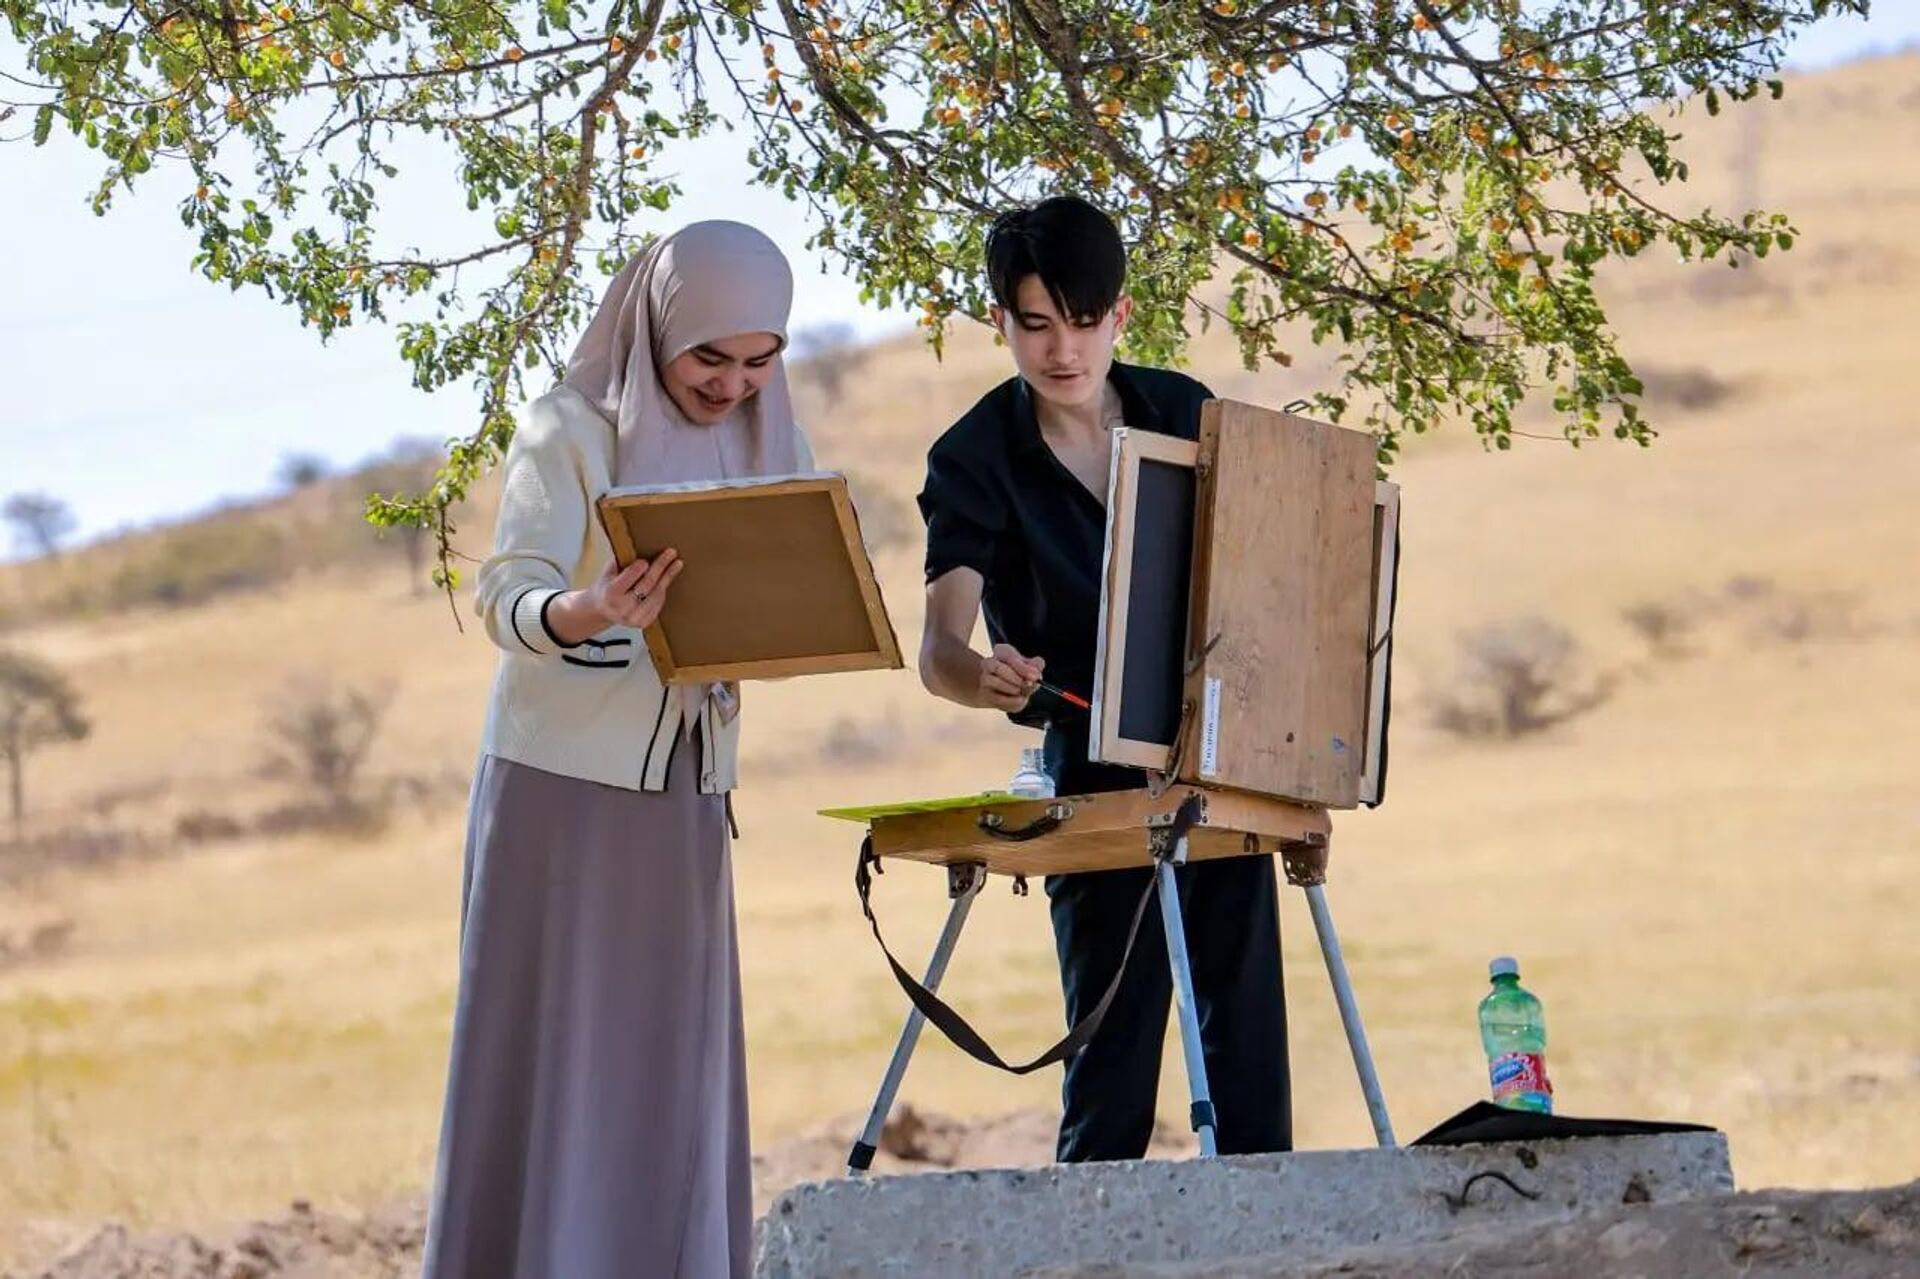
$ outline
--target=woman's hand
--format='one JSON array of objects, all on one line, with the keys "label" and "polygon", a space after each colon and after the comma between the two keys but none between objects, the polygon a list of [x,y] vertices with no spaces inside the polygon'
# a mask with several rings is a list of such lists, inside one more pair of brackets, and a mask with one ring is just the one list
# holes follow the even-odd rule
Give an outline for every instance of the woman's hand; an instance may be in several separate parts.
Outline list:
[{"label": "woman's hand", "polygon": [[667,591],[684,566],[674,549],[666,549],[650,562],[638,559],[622,570],[612,563],[587,593],[591,607],[605,619],[605,625],[619,625],[643,629],[657,620],[664,606]]},{"label": "woman's hand", "polygon": [[549,622],[558,638],[565,644],[575,645],[615,625],[644,629],[656,622],[663,608],[668,590],[685,565],[674,549],[664,550],[651,561],[637,560],[623,569],[612,563],[592,586],[556,597],[549,609]]},{"label": "woman's hand", "polygon": [[980,666],[978,693],[982,703],[1009,713],[1017,713],[1025,708],[1043,675],[1044,658],[1027,658],[1011,645],[996,644],[990,657],[983,659]]}]

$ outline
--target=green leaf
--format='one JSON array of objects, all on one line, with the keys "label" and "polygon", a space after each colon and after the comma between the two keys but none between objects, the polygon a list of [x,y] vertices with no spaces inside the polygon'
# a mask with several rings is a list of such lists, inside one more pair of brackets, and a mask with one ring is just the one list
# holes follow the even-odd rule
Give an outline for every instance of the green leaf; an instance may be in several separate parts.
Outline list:
[{"label": "green leaf", "polygon": [[[1662,239],[1692,268],[1717,256],[1752,265],[1796,236],[1776,214],[1718,213],[1689,199],[1669,115],[1698,95],[1709,110],[1782,92],[1777,66],[1790,38],[1824,12],[1854,11],[1859,0],[1749,0],[1712,8],[1710,28],[1688,7],[1563,0],[1448,5],[1450,29],[1473,50],[1529,47],[1490,67],[1505,98],[1466,80],[1433,99],[1431,53],[1382,42],[1377,4],[1110,5],[1056,0],[1088,76],[1065,75],[1003,7],[910,0],[711,0],[706,4],[536,0],[523,8],[360,0],[301,6],[298,23],[261,18],[238,55],[206,5],[129,10],[106,0],[0,0],[23,67],[52,89],[34,105],[33,143],[45,144],[57,117],[99,150],[82,188],[105,213],[139,174],[173,172],[208,194],[182,203],[183,252],[203,276],[280,300],[324,339],[343,323],[393,322],[399,357],[419,387],[472,386],[483,407],[433,483],[380,508],[380,516],[445,527],[446,512],[502,455],[520,398],[584,325],[604,279],[643,238],[675,225],[679,192],[653,158],[672,139],[735,147],[762,185],[782,194],[861,297],[887,305],[933,304],[922,332],[937,353],[953,322],[984,314],[983,241],[996,212],[1050,191],[1086,193],[1113,212],[1131,249],[1129,356],[1174,364],[1193,338],[1192,301],[1213,298],[1218,263],[1237,273],[1221,327],[1251,367],[1298,345],[1297,317],[1332,369],[1316,410],[1377,432],[1383,466],[1403,436],[1459,424],[1503,450],[1522,406],[1549,397],[1569,442],[1615,433],[1649,441],[1600,291],[1612,261]],[[419,244],[399,155],[458,182],[457,206]],[[1332,99],[1296,97],[1257,66],[1305,29]],[[803,123],[764,108],[761,44],[772,43]],[[1632,207],[1603,176],[1640,165],[1654,177],[1659,210]],[[1301,159],[1306,129],[1329,131],[1354,126],[1335,166]],[[1342,201],[1311,235],[1284,219],[1310,188]],[[1516,111],[1539,142],[1524,156],[1498,150]],[[582,122],[587,97],[619,75],[612,113]],[[917,126],[922,109],[963,113]]]}]

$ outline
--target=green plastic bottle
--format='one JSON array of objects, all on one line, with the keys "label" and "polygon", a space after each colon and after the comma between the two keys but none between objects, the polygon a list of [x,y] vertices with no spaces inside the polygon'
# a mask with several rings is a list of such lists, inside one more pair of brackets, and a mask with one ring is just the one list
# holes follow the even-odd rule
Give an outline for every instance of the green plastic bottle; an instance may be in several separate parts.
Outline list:
[{"label": "green plastic bottle", "polygon": [[1545,1070],[1546,1029],[1541,1001],[1520,985],[1517,960],[1504,956],[1493,959],[1488,967],[1493,987],[1479,1005],[1478,1013],[1481,1035],[1488,1062],[1493,1102],[1509,1108],[1546,1113],[1553,1111],[1552,1087]]}]

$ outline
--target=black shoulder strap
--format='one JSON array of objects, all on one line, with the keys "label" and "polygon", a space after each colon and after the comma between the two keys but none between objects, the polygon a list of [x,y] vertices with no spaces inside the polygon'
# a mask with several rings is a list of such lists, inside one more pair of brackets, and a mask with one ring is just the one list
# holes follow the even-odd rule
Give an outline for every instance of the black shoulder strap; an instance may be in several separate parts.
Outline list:
[{"label": "black shoulder strap", "polygon": [[[1027,1063],[1013,1065],[1004,1060],[960,1014],[905,970],[884,942],[871,905],[871,877],[878,865],[870,833],[863,842],[854,878],[863,913],[899,985],[919,1011],[955,1045],[979,1061],[1015,1075],[1025,1075],[1073,1056],[1095,1035],[1116,996],[1156,886],[1156,877],[1150,877],[1136,906],[1121,957],[1110,983],[1092,1009],[1065,1036]],[[1164,847],[1172,849],[1198,818],[1198,805],[1192,797],[1179,808]]]}]

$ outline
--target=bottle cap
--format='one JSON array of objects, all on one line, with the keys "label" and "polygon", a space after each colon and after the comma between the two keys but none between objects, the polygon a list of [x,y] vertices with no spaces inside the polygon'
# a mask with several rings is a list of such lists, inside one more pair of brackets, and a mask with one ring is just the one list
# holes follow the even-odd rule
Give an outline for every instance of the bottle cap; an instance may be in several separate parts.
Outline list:
[{"label": "bottle cap", "polygon": [[1517,960],[1510,956],[1501,956],[1493,959],[1489,965],[1489,974],[1491,978],[1497,978],[1501,976],[1517,976],[1519,972]]}]

